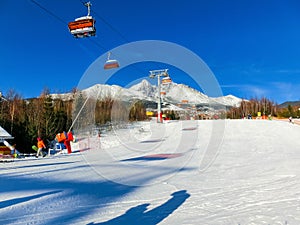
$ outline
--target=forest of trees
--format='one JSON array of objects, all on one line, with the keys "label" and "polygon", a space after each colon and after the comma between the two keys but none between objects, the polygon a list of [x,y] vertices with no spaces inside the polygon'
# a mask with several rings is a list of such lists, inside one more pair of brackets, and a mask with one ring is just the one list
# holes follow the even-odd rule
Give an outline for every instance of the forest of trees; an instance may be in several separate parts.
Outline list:
[{"label": "forest of trees", "polygon": [[0,125],[11,134],[14,138],[12,142],[16,144],[16,148],[20,151],[28,152],[31,151],[31,146],[36,143],[36,138],[39,136],[45,140],[53,140],[57,133],[65,130],[71,124],[72,110],[72,101],[53,100],[46,90],[40,97],[29,99],[22,99],[18,94],[13,91],[9,91],[4,100],[0,101]]},{"label": "forest of trees", "polygon": [[[118,120],[125,116],[127,121],[146,120],[146,109],[140,101],[136,101],[130,105],[115,101],[109,97],[94,102],[94,109],[87,108],[89,104],[86,104],[85,110],[79,111],[76,106],[82,107],[81,103],[74,104],[74,100],[64,100],[60,98],[52,98],[48,90],[44,90],[42,94],[37,98],[23,99],[18,94],[13,91],[9,91],[5,97],[5,100],[0,100],[0,125],[14,137],[11,144],[16,144],[16,148],[22,152],[30,152],[32,145],[36,144],[36,139],[39,135],[46,142],[54,140],[56,134],[64,131],[68,131],[72,125],[72,116],[80,113],[80,117],[75,119],[80,119],[84,122],[88,122],[92,121],[96,126],[110,122],[112,117],[111,113],[118,114]],[[76,98],[76,101],[85,101],[84,97],[80,98]],[[94,100],[89,99],[88,103]],[[117,107],[121,107],[117,111]],[[90,115],[94,115],[91,119]]]},{"label": "forest of trees", "polygon": [[266,116],[283,118],[287,118],[291,116],[294,118],[296,118],[300,116],[300,112],[299,108],[300,106],[292,106],[290,105],[286,108],[280,108],[277,104],[270,100],[266,98],[256,99],[247,100],[243,100],[240,105],[239,107],[233,107],[227,110],[227,118],[236,119],[242,118],[245,117],[250,114],[254,118],[258,116],[258,112],[260,112],[262,116]]}]

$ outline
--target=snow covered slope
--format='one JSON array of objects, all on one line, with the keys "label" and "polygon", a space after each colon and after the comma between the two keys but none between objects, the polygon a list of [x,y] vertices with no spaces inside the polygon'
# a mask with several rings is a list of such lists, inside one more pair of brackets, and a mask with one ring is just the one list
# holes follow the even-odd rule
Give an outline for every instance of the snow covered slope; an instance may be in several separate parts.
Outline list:
[{"label": "snow covered slope", "polygon": [[[113,225],[117,224],[128,225],[169,225],[198,224],[213,225],[300,224],[300,168],[300,126],[286,122],[255,120],[222,120],[212,121],[204,120],[202,121],[183,121],[160,124],[149,122],[139,123],[107,134],[99,139],[97,136],[81,137],[80,142],[86,151],[40,159],[31,158],[17,159],[13,162],[0,164],[0,224],[100,224]],[[203,167],[206,162],[209,167]]]}]

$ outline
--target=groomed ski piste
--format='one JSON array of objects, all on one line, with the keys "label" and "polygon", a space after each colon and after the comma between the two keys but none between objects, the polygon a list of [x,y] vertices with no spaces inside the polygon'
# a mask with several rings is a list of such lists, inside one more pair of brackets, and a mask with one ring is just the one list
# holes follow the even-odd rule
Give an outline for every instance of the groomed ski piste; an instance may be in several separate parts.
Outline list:
[{"label": "groomed ski piste", "polygon": [[0,224],[98,224],[113,225],[117,224],[144,225],[184,225],[207,224],[211,225],[288,224],[294,225],[300,223],[300,125],[279,121],[255,120],[208,120],[206,121],[182,121],[159,124],[154,121],[141,123],[113,130],[101,136],[83,136],[78,138],[78,149],[71,154],[63,154],[42,158],[32,158],[16,159],[12,162],[0,163]]}]

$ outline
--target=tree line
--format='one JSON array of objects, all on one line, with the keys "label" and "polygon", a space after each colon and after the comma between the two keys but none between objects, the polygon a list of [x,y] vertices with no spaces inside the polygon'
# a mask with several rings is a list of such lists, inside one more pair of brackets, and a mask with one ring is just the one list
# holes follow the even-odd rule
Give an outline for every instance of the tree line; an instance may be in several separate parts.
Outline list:
[{"label": "tree line", "polygon": [[[82,95],[80,94],[80,97],[74,98],[76,94],[80,93],[75,89],[72,91],[73,97],[68,100],[59,97],[54,99],[50,94],[49,90],[45,89],[40,96],[36,98],[24,99],[14,91],[10,90],[5,97],[6,100],[0,100],[0,125],[12,135],[14,139],[10,140],[11,144],[16,144],[16,148],[21,152],[27,153],[31,151],[31,146],[35,144],[37,137],[41,137],[46,143],[54,140],[56,134],[70,129],[74,120],[73,115],[80,115],[76,118],[78,123],[92,123],[98,126],[111,122],[113,112],[116,119],[121,120],[125,117],[126,121],[146,120],[146,110],[141,101],[136,101],[129,104],[113,99],[109,96],[97,100],[87,99]],[[85,101],[87,103],[84,108],[82,105]],[[95,107],[93,108],[89,108],[89,104]],[[93,104],[90,103],[94,100]]]},{"label": "tree line", "polygon": [[227,111],[227,118],[236,119],[247,117],[249,114],[253,117],[262,116],[270,117],[287,118],[291,116],[294,118],[300,117],[300,113],[299,106],[294,106],[288,105],[288,107],[282,108],[277,104],[274,102],[264,97],[260,99],[256,98],[255,98],[248,100],[243,100],[239,106],[230,108]]},{"label": "tree line", "polygon": [[[18,94],[11,89],[7,94],[4,100],[0,101],[0,125],[11,134],[14,138],[11,142],[17,145],[17,149],[22,152],[30,152],[32,144],[36,144],[36,137],[42,137],[46,142],[51,141],[55,138],[56,134],[68,130],[72,127],[74,122],[83,126],[92,124],[95,126],[100,126],[109,122],[125,122],[147,120],[145,103],[140,100],[134,100],[127,102],[112,98],[110,94],[98,99],[90,99],[85,97],[82,93],[75,89],[72,92],[72,97],[67,100],[59,97],[54,99],[46,88],[38,98],[24,99]],[[257,99],[243,100],[239,106],[229,108],[226,113],[227,118],[236,119],[246,117],[250,114],[253,117],[257,117],[260,111],[261,115],[287,118],[291,116],[295,118],[300,116],[299,106],[289,106],[285,108],[281,108],[275,103],[265,98]],[[173,111],[167,114],[170,119],[178,119]]]}]

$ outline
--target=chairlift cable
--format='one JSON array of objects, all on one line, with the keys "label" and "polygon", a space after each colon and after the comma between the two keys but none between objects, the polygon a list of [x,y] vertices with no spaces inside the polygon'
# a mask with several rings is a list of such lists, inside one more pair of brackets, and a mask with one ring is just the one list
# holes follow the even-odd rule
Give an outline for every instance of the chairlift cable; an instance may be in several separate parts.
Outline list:
[{"label": "chairlift cable", "polygon": [[[42,5],[34,0],[29,0],[36,5],[41,9],[43,10],[50,15],[58,20],[65,25],[68,25],[68,22],[67,22],[60,17],[56,15],[56,14],[52,12]],[[105,51],[107,51],[107,48],[106,48],[98,43],[91,39],[88,39],[100,48]]]},{"label": "chairlift cable", "polygon": [[89,100],[89,96],[88,99],[87,97],[84,103],[77,114],[70,127],[68,131],[69,133],[71,131],[80,114],[81,114],[81,112],[85,106],[88,100]]},{"label": "chairlift cable", "polygon": [[[36,1],[34,0],[29,0],[41,9],[59,21],[65,25],[68,25],[68,22],[67,22],[45,7]],[[124,41],[129,42],[131,42],[123,35],[119,31],[96,12],[93,10],[91,10],[96,16],[100,18],[101,21],[105,23],[108,27],[120,36]],[[94,40],[93,40],[89,38],[89,42],[90,41],[97,46],[103,50],[103,51],[108,52],[108,49]],[[136,66],[136,65],[133,66],[140,72],[144,73],[144,71]],[[79,1],[84,4],[86,4],[81,0]]]},{"label": "chairlift cable", "polygon": [[[96,12],[95,10],[91,9],[91,13],[92,11],[94,16],[95,15],[97,17],[105,24],[113,31],[121,37],[124,41],[129,43],[130,41],[118,30],[110,23]],[[84,1],[80,0],[80,2],[83,4],[87,4]]]},{"label": "chairlift cable", "polygon": [[[120,36],[124,41],[129,43],[130,41],[120,32],[115,28],[108,22],[96,12],[93,9],[92,11],[94,14],[95,15],[112,30]],[[63,24],[68,26],[68,23],[54,13],[49,10],[45,7],[40,4],[34,0],[29,0],[33,3],[50,15],[55,18]],[[80,111],[77,115],[70,128],[69,131],[71,130],[74,124],[81,112],[87,102],[87,99],[81,108]],[[97,42],[91,39],[88,39],[92,42],[99,47],[107,52],[106,48],[101,45]],[[144,73],[144,71],[139,68],[135,65],[132,66],[138,70],[143,72],[141,73]],[[88,6],[88,16],[90,13],[90,9]],[[87,4],[82,2],[82,0],[79,1],[85,5]]]},{"label": "chairlift cable", "polygon": [[64,24],[67,25],[68,23],[58,16],[43,6],[39,3],[34,0],[30,0],[30,1],[46,12],[50,15],[52,16]]},{"label": "chairlift cable", "polygon": [[[110,23],[97,13],[95,10],[91,9],[91,13],[92,11],[95,18],[96,17],[98,18],[105,24],[113,31],[121,37],[125,42],[130,43],[130,40],[129,40],[117,29]],[[146,71],[144,71],[135,65],[131,65],[138,71],[143,73]],[[93,41],[94,43],[94,44],[98,45],[98,42],[95,41],[90,39],[90,41]],[[82,0],[79,1],[83,4],[87,4]],[[98,47],[100,47],[105,51],[107,52],[107,50],[101,46]],[[112,52],[108,52],[109,56],[111,53]],[[118,58],[120,58],[119,55]]]},{"label": "chairlift cable", "polygon": [[[105,24],[113,31],[121,37],[125,42],[130,43],[131,41],[126,38],[123,34],[110,23],[101,16],[95,11],[91,9],[91,10],[95,16],[96,17],[98,18]],[[145,72],[136,65],[132,65],[134,68],[140,72],[144,73]],[[87,4],[82,0],[79,1],[83,4]],[[118,57],[119,59],[119,56]]]},{"label": "chairlift cable", "polygon": [[[48,14],[55,18],[61,22],[65,25],[68,25],[68,23],[54,13],[49,10],[45,7],[34,0],[29,0],[33,3]],[[106,52],[108,52],[108,49],[106,48],[105,47],[94,40],[93,39],[89,39],[89,41],[90,41],[98,47],[105,51]],[[82,1],[82,3],[86,5],[86,3],[83,3]],[[88,13],[89,15],[89,11],[88,9]],[[102,19],[104,20],[103,17]]]},{"label": "chairlift cable", "polygon": [[[125,42],[130,43],[131,41],[126,38],[123,34],[110,23],[96,12],[95,10],[91,9],[91,13],[92,11],[95,18],[96,17],[98,18],[105,24],[113,31],[121,37]],[[133,65],[134,68],[140,72],[144,73],[144,71],[135,65]],[[87,3],[82,0],[80,0],[81,3],[85,5]],[[93,43],[97,45],[99,44],[95,41],[90,39],[90,41],[91,41],[95,42]],[[107,50],[101,46],[100,46],[103,50],[107,52]],[[110,54],[110,52],[107,53]],[[119,56],[118,57],[119,59]]]}]

